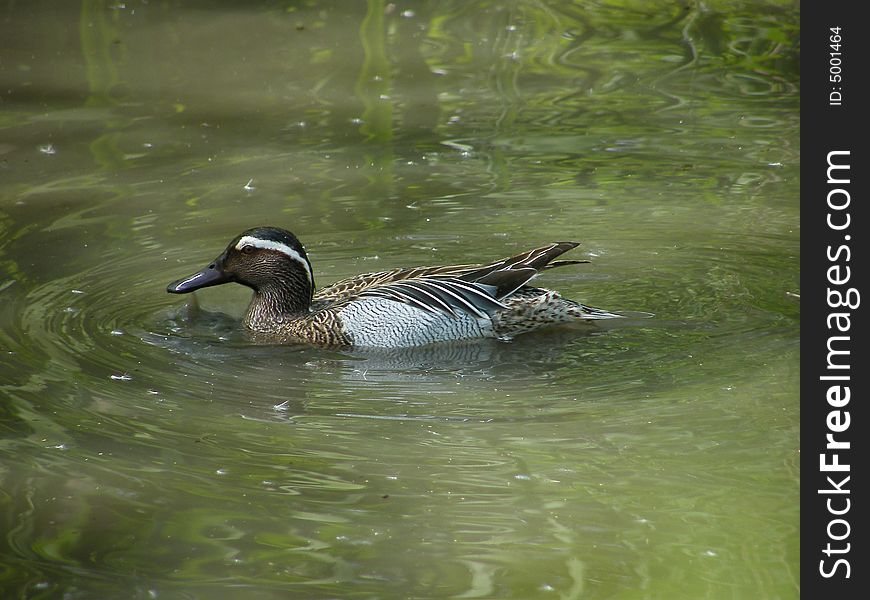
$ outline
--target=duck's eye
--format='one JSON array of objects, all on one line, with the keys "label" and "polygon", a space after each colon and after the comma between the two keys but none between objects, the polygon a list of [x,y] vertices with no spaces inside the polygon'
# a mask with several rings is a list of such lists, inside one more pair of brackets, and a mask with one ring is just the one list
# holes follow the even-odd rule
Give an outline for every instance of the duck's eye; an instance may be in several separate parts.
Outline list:
[{"label": "duck's eye", "polygon": [[251,254],[255,251],[255,247],[251,245],[246,245],[241,248],[241,252],[245,254]]}]

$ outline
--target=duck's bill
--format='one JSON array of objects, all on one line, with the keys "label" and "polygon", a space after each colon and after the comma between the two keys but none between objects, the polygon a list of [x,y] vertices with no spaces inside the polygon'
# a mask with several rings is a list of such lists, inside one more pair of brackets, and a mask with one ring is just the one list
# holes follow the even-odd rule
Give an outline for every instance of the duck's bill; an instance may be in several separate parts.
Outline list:
[{"label": "duck's bill", "polygon": [[234,280],[221,268],[220,261],[215,261],[205,268],[198,272],[169,284],[166,292],[179,294],[191,292],[203,288],[227,283]]}]

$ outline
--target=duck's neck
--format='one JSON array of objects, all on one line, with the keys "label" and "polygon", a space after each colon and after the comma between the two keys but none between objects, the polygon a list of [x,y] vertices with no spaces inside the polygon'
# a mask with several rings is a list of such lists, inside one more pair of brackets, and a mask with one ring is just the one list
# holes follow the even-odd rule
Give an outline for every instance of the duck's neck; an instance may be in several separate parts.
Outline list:
[{"label": "duck's neck", "polygon": [[266,287],[255,289],[244,320],[246,326],[250,329],[257,331],[273,331],[287,321],[309,314],[312,297],[312,291],[307,281],[291,278],[286,280],[279,280]]}]

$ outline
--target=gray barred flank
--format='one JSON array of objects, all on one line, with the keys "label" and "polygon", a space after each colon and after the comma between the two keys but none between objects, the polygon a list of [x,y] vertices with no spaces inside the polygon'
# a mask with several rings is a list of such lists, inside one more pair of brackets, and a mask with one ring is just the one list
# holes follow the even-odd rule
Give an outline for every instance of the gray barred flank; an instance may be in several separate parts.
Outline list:
[{"label": "gray barred flank", "polygon": [[343,307],[339,313],[343,333],[350,338],[355,346],[370,347],[398,347],[417,346],[444,341],[478,338],[494,337],[491,320],[487,318],[478,318],[466,313],[461,312],[454,316],[444,313],[426,311],[411,305],[387,299],[372,297],[365,297],[350,303]]}]

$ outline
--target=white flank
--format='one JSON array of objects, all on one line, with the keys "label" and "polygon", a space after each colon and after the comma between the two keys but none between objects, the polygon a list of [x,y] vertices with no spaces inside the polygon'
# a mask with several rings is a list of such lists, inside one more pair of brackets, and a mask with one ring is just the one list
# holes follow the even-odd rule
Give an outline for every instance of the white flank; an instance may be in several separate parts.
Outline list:
[{"label": "white flank", "polygon": [[240,250],[245,246],[249,245],[257,248],[277,251],[300,263],[305,269],[307,277],[309,282],[313,282],[313,276],[309,262],[297,251],[283,243],[271,240],[265,240],[251,236],[243,236],[235,246],[235,250]]}]

